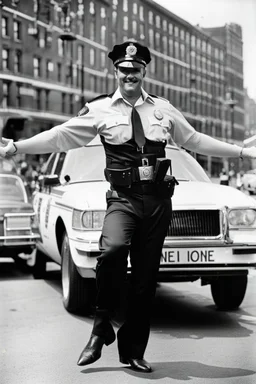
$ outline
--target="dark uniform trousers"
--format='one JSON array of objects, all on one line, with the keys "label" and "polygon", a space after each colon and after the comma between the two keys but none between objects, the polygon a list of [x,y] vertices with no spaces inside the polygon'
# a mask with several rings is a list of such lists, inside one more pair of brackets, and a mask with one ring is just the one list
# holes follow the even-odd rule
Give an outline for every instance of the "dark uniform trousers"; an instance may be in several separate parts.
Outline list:
[{"label": "dark uniform trousers", "polygon": [[100,336],[104,336],[110,326],[109,315],[118,307],[123,285],[126,280],[128,254],[130,250],[131,272],[131,281],[125,320],[118,332],[118,347],[120,355],[135,358],[142,358],[148,342],[150,327],[150,313],[155,292],[158,272],[164,239],[166,235],[171,215],[171,198],[166,199],[152,195],[136,194],[129,195],[122,192],[113,191],[112,196],[107,198],[107,209],[100,241],[101,254],[98,258],[96,273],[97,292],[96,305],[96,312],[93,333]]}]

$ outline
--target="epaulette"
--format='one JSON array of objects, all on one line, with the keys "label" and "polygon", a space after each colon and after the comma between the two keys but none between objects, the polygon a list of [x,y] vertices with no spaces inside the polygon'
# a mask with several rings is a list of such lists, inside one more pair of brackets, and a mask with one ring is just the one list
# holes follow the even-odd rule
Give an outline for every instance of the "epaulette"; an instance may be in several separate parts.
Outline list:
[{"label": "epaulette", "polygon": [[151,94],[149,94],[149,96],[163,100],[169,103],[169,100],[163,97],[157,95]]},{"label": "epaulette", "polygon": [[113,94],[102,94],[100,95],[99,95],[96,97],[88,101],[88,103],[94,102],[94,101],[105,98],[110,97],[112,97]]}]

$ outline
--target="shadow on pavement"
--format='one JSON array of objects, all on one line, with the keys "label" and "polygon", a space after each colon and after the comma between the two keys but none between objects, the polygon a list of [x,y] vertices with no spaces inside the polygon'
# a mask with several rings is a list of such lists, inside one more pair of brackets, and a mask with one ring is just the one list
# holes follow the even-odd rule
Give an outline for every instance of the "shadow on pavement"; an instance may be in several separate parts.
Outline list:
[{"label": "shadow on pavement", "polygon": [[214,366],[204,364],[193,361],[171,361],[173,362],[157,363],[152,363],[153,373],[143,373],[134,371],[128,367],[126,368],[118,367],[96,368],[90,368],[80,371],[84,374],[108,372],[116,372],[121,371],[125,372],[130,375],[141,379],[152,380],[161,380],[165,378],[180,380],[190,380],[194,378],[209,379],[217,379],[240,378],[252,375],[256,373],[255,371],[239,368],[233,368]]}]

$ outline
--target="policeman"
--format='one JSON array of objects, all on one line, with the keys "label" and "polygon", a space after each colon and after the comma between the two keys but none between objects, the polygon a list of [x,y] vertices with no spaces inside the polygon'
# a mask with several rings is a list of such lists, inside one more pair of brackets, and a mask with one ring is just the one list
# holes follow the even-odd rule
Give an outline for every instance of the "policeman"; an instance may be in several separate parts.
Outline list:
[{"label": "policeman", "polygon": [[96,277],[97,292],[95,317],[91,337],[79,357],[78,365],[89,365],[100,358],[103,346],[114,342],[116,336],[111,323],[111,318],[119,303],[121,286],[126,279],[127,258],[130,251],[131,267],[131,282],[126,315],[124,322],[117,333],[118,350],[121,363],[128,364],[133,369],[143,372],[149,372],[153,369],[143,356],[148,342],[150,330],[150,310],[155,293],[157,276],[163,243],[168,227],[171,214],[171,200],[175,180],[165,175],[170,164],[165,160],[165,147],[168,140],[172,140],[180,146],[197,153],[214,156],[227,157],[246,156],[256,158],[256,147],[244,148],[217,140],[196,131],[176,108],[163,98],[148,94],[141,86],[146,73],[146,67],[151,58],[148,48],[134,41],[128,41],[119,45],[115,45],[108,57],[113,61],[118,88],[112,95],[104,95],[86,104],[77,116],[62,124],[28,139],[14,143],[10,140],[3,138],[0,150],[0,156],[10,156],[17,153],[39,154],[63,151],[85,145],[99,133],[106,155],[106,164],[105,175],[112,188],[107,192],[107,209],[99,245],[101,252],[97,262]]}]

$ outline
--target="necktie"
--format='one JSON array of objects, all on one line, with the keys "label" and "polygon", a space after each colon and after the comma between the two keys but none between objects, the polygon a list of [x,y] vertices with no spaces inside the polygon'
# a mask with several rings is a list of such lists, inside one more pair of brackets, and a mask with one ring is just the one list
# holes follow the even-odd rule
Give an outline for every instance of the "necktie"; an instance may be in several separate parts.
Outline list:
[{"label": "necktie", "polygon": [[131,117],[133,132],[133,136],[136,143],[139,149],[141,149],[145,144],[145,137],[143,128],[141,120],[139,114],[135,108],[134,106],[132,109]]}]

